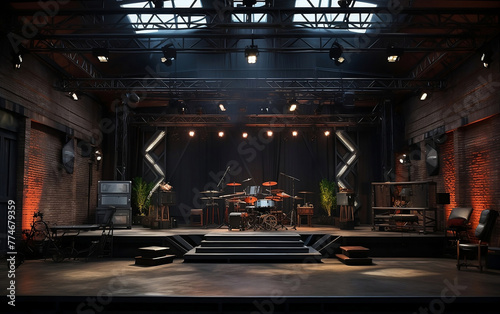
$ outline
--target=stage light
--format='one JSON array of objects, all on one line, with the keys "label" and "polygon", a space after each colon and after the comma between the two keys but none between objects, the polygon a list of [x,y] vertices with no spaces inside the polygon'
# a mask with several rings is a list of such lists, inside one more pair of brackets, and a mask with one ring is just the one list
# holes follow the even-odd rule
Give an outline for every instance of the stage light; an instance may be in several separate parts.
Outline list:
[{"label": "stage light", "polygon": [[427,99],[428,95],[428,93],[424,91],[425,92],[422,92],[420,96],[420,100],[423,101]]},{"label": "stage light", "polygon": [[107,49],[103,48],[94,48],[93,51],[93,55],[100,61],[98,62],[104,63],[108,62],[109,58],[109,52]]},{"label": "stage light", "polygon": [[251,46],[247,46],[245,50],[245,56],[247,60],[247,63],[251,64],[255,64],[257,60],[258,54],[259,56],[258,46],[252,44]]},{"label": "stage light", "polygon": [[247,132],[243,132],[242,135],[243,138],[247,138],[248,137],[248,133]]},{"label": "stage light", "polygon": [[218,105],[221,112],[225,112],[226,110],[225,104],[224,102],[220,102],[219,105]]},{"label": "stage light", "polygon": [[272,137],[273,135],[273,131],[269,130],[268,129],[267,134],[268,137]]},{"label": "stage light", "polygon": [[101,161],[102,159],[102,154],[100,150],[96,150],[94,154],[95,156],[96,161]]},{"label": "stage light", "polygon": [[324,133],[325,136],[329,136],[330,135],[330,131],[326,130]]},{"label": "stage light", "polygon": [[161,130],[155,132],[155,133],[145,146],[146,147],[144,151],[146,155],[159,143],[164,136],[165,136],[166,132],[162,130],[160,131]]},{"label": "stage light", "polygon": [[218,136],[222,138],[223,136],[224,138],[224,132],[223,131],[219,131],[218,134]]},{"label": "stage light", "polygon": [[353,0],[340,0],[339,2],[338,0],[338,5],[342,8],[348,8],[350,5],[352,1]]},{"label": "stage light", "polygon": [[341,64],[345,61],[345,59],[342,55],[343,51],[343,47],[337,42],[334,42],[329,52],[329,57],[334,61],[337,66]]},{"label": "stage light", "polygon": [[195,133],[195,131],[191,130],[192,131],[188,131],[190,132],[188,133],[190,137],[194,137]]},{"label": "stage light", "polygon": [[483,64],[484,68],[489,68],[490,65],[492,61],[491,52],[487,51],[486,51],[482,53],[481,57],[481,61]]},{"label": "stage light", "polygon": [[164,1],[162,0],[154,0],[152,1],[155,7],[155,9],[160,9],[164,7]]},{"label": "stage light", "polygon": [[403,154],[401,158],[399,160],[400,163],[403,164],[409,164],[410,162],[409,156],[405,154]]},{"label": "stage light", "polygon": [[71,92],[70,91],[69,96],[72,100],[77,101],[79,100],[78,94],[75,92]]},{"label": "stage light", "polygon": [[387,48],[387,61],[391,63],[393,63],[399,61],[404,52],[403,49],[400,48],[396,48],[396,47],[392,45]]},{"label": "stage light", "polygon": [[291,102],[290,100],[289,106],[289,110],[290,112],[294,112],[298,107],[298,102],[296,100],[292,100]]},{"label": "stage light", "polygon": [[172,44],[162,47],[163,57],[161,57],[161,62],[168,66],[171,66],[174,59],[175,61],[176,57],[176,49],[171,47],[173,45]]},{"label": "stage light", "polygon": [[298,132],[294,130],[293,132],[292,130],[292,136],[296,137],[297,135],[298,137]]},{"label": "stage light", "polygon": [[21,68],[21,64],[23,61],[22,55],[19,53],[14,56],[14,67],[15,69],[19,69]]}]

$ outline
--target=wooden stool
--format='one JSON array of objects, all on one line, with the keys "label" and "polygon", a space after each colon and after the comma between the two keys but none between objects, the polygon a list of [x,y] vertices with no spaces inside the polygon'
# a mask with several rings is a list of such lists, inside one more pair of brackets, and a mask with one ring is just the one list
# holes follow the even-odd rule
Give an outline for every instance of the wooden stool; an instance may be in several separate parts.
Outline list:
[{"label": "wooden stool", "polygon": [[[190,214],[190,224],[194,226],[203,226],[203,209],[191,209]],[[199,222],[193,220],[194,215],[199,217]]]}]

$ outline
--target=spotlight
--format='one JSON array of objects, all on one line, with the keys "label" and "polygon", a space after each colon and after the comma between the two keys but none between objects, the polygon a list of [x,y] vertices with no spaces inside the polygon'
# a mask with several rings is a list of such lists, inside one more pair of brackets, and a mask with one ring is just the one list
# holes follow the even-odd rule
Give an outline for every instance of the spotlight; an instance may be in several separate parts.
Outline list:
[{"label": "spotlight", "polygon": [[258,46],[252,44],[251,46],[247,46],[245,50],[245,56],[247,60],[247,63],[251,64],[255,64],[257,60],[257,56],[259,55]]},{"label": "spotlight", "polygon": [[403,154],[401,158],[399,160],[400,163],[403,164],[409,164],[410,162],[409,156],[405,154]]},{"label": "spotlight", "polygon": [[225,102],[220,102],[218,106],[221,112],[225,112],[227,110],[225,104]]},{"label": "spotlight", "polygon": [[222,138],[223,136],[224,138],[224,132],[223,131],[219,131],[218,134],[218,136]]},{"label": "spotlight", "polygon": [[330,131],[326,130],[324,133],[325,136],[329,136],[330,135]]},{"label": "spotlight", "polygon": [[102,154],[100,150],[96,150],[94,154],[95,156],[96,161],[101,161],[102,159]]},{"label": "spotlight", "polygon": [[248,137],[248,133],[247,132],[243,132],[242,135],[243,138],[247,138]]},{"label": "spotlight", "polygon": [[337,66],[341,64],[345,61],[345,59],[342,55],[343,51],[343,47],[337,42],[334,42],[329,52],[329,57],[334,61]]},{"label": "spotlight", "polygon": [[195,131],[191,130],[192,131],[188,131],[190,132],[188,133],[190,137],[194,137],[195,133]]},{"label": "spotlight", "polygon": [[79,99],[78,94],[75,92],[69,92],[69,97],[75,101],[78,101]]},{"label": "spotlight", "polygon": [[420,96],[420,100],[423,101],[427,99],[428,95],[428,93],[424,91],[425,92],[422,92]]},{"label": "spotlight", "polygon": [[295,130],[293,131],[292,132],[292,136],[294,136],[294,137],[298,136],[298,132]]},{"label": "spotlight", "polygon": [[107,49],[103,48],[94,48],[93,51],[93,55],[100,61],[98,62],[104,63],[108,62],[109,58],[109,52]]},{"label": "spotlight", "polygon": [[486,51],[482,53],[481,57],[481,61],[483,64],[484,68],[489,68],[490,65],[492,61],[491,52],[487,51]]},{"label": "spotlight", "polygon": [[352,1],[353,0],[340,0],[339,2],[338,0],[338,5],[342,8],[348,8],[350,5]]},{"label": "spotlight", "polygon": [[161,57],[161,62],[167,65],[167,66],[171,66],[174,59],[175,61],[176,57],[176,50],[175,48],[171,48],[171,45],[167,46],[162,47],[163,57]]},{"label": "spotlight", "polygon": [[292,100],[291,102],[290,100],[289,106],[289,110],[290,112],[294,112],[297,108],[298,106],[298,102],[296,100]]},{"label": "spotlight", "polygon": [[399,48],[394,47],[396,46],[391,45],[391,46],[387,48],[387,61],[391,63],[393,63],[399,61],[404,52],[403,49]]},{"label": "spotlight", "polygon": [[272,137],[273,135],[273,131],[269,130],[268,129],[267,134],[268,137]]},{"label": "spotlight", "polygon": [[160,9],[164,7],[164,1],[162,0],[154,0],[152,1],[156,9]]},{"label": "spotlight", "polygon": [[21,68],[21,64],[23,61],[22,55],[19,53],[14,56],[14,67],[15,69],[19,69]]}]

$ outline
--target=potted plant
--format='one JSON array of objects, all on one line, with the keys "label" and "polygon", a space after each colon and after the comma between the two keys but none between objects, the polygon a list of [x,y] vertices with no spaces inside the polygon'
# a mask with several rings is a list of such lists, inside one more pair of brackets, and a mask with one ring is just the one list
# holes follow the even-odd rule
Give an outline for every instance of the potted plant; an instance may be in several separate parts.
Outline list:
[{"label": "potted plant", "polygon": [[148,183],[140,177],[137,177],[132,180],[132,201],[134,213],[134,219],[136,224],[141,224],[143,219],[147,213],[147,209],[149,208],[150,202],[149,194],[154,185],[153,183]]},{"label": "potted plant", "polygon": [[321,205],[327,214],[327,220],[329,224],[333,224],[333,219],[332,215],[333,211],[336,207],[336,182],[332,180],[322,179],[320,182],[320,201]]}]

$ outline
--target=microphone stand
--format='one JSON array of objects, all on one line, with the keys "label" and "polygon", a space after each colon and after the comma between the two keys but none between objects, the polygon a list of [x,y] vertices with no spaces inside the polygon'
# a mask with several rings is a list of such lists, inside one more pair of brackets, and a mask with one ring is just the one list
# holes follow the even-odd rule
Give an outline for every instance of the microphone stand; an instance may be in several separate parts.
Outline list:
[{"label": "microphone stand", "polygon": [[295,208],[295,181],[300,181],[299,179],[281,172],[280,174],[291,179],[292,179],[292,196],[293,194],[292,208],[290,222],[290,226],[295,230],[296,230],[295,215],[296,215]]},{"label": "microphone stand", "polygon": [[[226,223],[226,221],[228,218],[226,214],[228,214],[228,210],[226,202],[226,199],[224,202],[224,217],[222,223],[216,228],[219,229],[225,225],[228,227],[230,226]],[[222,190],[219,187],[223,181],[225,177],[230,169],[230,166],[228,166],[224,174],[217,185],[218,190]],[[219,212],[220,214],[220,211]]]}]

